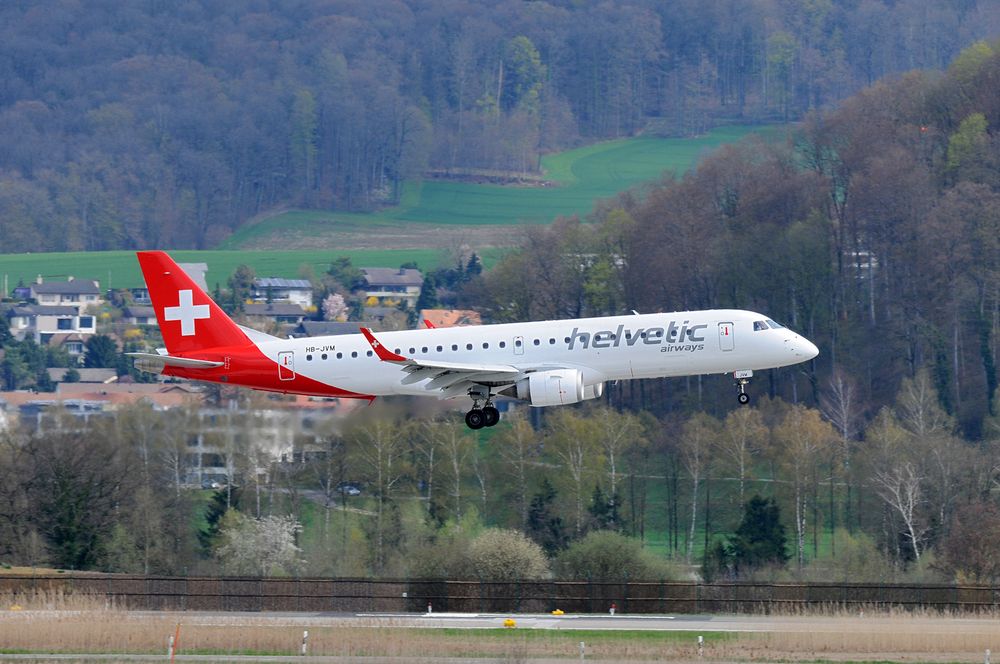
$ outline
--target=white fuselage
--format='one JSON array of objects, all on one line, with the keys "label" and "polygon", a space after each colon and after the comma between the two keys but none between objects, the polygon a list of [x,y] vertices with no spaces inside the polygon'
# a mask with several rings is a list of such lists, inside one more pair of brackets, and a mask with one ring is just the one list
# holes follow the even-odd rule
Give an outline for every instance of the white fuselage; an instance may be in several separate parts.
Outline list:
[{"label": "white fuselage", "polygon": [[[430,329],[379,333],[378,340],[388,349],[406,357],[429,361],[511,366],[529,372],[555,368],[579,369],[587,386],[615,380],[726,373],[742,370],[759,370],[796,364],[814,358],[818,352],[812,343],[787,328],[778,326],[763,315],[745,310],[708,310],[697,311]],[[259,344],[260,350],[290,372],[350,391],[378,396],[394,394],[428,395],[427,387],[421,381],[406,383],[406,373],[396,364],[379,360],[363,335],[356,334],[269,341]]]}]

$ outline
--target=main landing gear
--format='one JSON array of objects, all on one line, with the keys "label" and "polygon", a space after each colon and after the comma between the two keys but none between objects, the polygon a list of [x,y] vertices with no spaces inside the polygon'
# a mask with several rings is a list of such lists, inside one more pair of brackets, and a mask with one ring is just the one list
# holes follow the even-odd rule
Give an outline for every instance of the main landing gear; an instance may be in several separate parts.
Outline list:
[{"label": "main landing gear", "polygon": [[[473,400],[473,408],[465,415],[465,422],[470,429],[475,430],[496,425],[500,419],[500,414],[498,409],[493,405],[492,396],[488,389],[485,393],[471,389],[470,388],[469,395]],[[482,407],[478,406],[481,399],[484,403]]]},{"label": "main landing gear", "polygon": [[746,392],[746,386],[748,385],[753,374],[753,370],[743,370],[739,371],[735,371],[733,375],[738,389],[737,401],[742,405],[747,405],[750,401],[750,396]]}]

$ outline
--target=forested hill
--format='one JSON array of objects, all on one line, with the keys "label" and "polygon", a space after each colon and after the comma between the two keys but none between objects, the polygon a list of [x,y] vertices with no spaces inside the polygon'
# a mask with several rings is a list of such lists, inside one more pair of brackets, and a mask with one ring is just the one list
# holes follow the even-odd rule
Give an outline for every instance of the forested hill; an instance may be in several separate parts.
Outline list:
[{"label": "forested hill", "polygon": [[[616,313],[633,309],[649,311],[737,307],[763,311],[807,335],[821,347],[818,360],[793,370],[772,372],[765,385],[770,394],[820,405],[847,441],[896,398],[902,379],[927,371],[942,408],[972,440],[1000,436],[1000,371],[1000,44],[979,43],[962,52],[943,74],[916,72],[871,86],[830,112],[809,114],[787,143],[746,141],[720,149],[683,177],[654,185],[641,200],[629,192],[600,206],[591,225],[565,219],[550,227],[533,229],[520,251],[508,254],[486,276],[485,287],[475,300],[491,320],[536,320]],[[731,390],[703,390],[693,381],[664,400],[661,395],[614,386],[635,408],[662,410],[688,405],[724,412],[732,402]]]},{"label": "forested hill", "polygon": [[717,119],[769,120],[799,118],[808,109],[827,106],[883,76],[912,68],[942,68],[967,44],[1000,31],[1000,9],[992,0],[814,0],[810,2],[757,0],[482,1],[352,0],[137,2],[33,0],[0,4],[0,252],[158,247],[211,247],[255,213],[282,205],[364,210],[395,201],[402,181],[434,169],[533,171],[541,151],[642,131],[683,134],[700,131]]}]

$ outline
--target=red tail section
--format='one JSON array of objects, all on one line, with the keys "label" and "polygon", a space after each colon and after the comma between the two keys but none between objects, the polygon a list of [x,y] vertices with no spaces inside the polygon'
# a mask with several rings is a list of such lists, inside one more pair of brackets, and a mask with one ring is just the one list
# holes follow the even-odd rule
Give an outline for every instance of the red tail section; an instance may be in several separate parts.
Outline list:
[{"label": "red tail section", "polygon": [[216,347],[253,345],[247,336],[229,317],[164,251],[140,251],[137,255],[168,352],[172,355]]}]

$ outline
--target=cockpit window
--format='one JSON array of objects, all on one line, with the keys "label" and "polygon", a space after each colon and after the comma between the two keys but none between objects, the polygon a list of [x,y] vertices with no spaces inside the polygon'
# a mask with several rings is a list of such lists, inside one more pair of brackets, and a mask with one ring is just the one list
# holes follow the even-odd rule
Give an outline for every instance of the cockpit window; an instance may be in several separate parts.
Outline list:
[{"label": "cockpit window", "polygon": [[771,328],[776,329],[782,329],[785,327],[784,326],[770,319],[767,319],[767,323],[769,324]]},{"label": "cockpit window", "polygon": [[760,331],[767,330],[769,325],[764,321],[755,321],[753,325],[754,331]]}]

